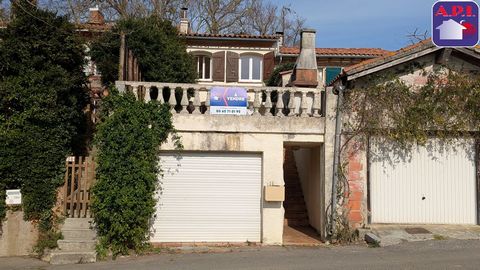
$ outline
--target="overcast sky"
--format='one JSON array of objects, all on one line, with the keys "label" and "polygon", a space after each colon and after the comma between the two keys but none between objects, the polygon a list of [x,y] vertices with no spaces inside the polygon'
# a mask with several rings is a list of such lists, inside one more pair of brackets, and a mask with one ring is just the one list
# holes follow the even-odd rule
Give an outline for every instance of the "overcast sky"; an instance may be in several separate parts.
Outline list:
[{"label": "overcast sky", "polygon": [[422,32],[428,31],[430,36],[431,18],[431,7],[437,1],[431,0],[273,0],[280,5],[285,4],[290,4],[292,8],[305,18],[307,26],[317,30],[317,47],[377,47],[392,50],[396,50],[407,45],[411,44],[406,36],[417,28]]}]

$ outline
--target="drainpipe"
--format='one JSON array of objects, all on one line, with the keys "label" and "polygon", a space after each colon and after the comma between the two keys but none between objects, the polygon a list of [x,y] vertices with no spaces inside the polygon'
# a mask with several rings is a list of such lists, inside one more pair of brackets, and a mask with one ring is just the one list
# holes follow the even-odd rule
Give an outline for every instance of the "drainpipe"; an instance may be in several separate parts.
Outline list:
[{"label": "drainpipe", "polygon": [[330,239],[334,236],[336,232],[336,226],[335,221],[336,217],[337,191],[338,176],[339,172],[340,154],[340,148],[342,128],[342,117],[341,108],[343,104],[344,92],[346,88],[343,84],[339,84],[341,85],[335,86],[334,91],[336,90],[338,91],[337,100],[336,116],[335,131],[334,154],[333,174],[332,181],[331,209],[331,226]]}]

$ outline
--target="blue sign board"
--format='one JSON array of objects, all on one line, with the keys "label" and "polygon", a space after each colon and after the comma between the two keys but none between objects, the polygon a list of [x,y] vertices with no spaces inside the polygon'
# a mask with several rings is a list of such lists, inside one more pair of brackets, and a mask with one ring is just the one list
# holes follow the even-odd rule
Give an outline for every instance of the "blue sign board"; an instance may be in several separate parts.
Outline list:
[{"label": "blue sign board", "polygon": [[247,91],[245,88],[235,87],[213,87],[210,91],[210,114],[236,115],[246,115],[247,113],[248,100]]},{"label": "blue sign board", "polygon": [[479,40],[479,5],[474,1],[438,1],[433,5],[432,14],[432,40],[434,44],[440,47],[471,47],[476,45]]}]

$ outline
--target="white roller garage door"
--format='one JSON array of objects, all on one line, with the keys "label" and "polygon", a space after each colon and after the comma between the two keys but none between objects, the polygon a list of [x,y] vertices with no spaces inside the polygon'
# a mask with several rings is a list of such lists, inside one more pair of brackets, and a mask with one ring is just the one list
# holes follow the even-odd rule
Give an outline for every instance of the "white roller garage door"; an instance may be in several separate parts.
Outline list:
[{"label": "white roller garage door", "polygon": [[476,224],[476,183],[473,141],[465,141],[467,146],[463,147],[447,147],[439,140],[431,139],[426,147],[417,147],[410,157],[402,158],[388,147],[372,143],[371,148],[374,154],[370,156],[370,195],[372,223],[451,224]]},{"label": "white roller garage door", "polygon": [[164,178],[160,178],[162,190],[158,200],[156,217],[153,224],[151,242],[260,242],[261,220],[261,212],[262,162],[261,155],[257,154],[223,153],[207,152],[209,153],[182,153],[180,160],[174,154],[161,154],[161,165],[164,172]]}]

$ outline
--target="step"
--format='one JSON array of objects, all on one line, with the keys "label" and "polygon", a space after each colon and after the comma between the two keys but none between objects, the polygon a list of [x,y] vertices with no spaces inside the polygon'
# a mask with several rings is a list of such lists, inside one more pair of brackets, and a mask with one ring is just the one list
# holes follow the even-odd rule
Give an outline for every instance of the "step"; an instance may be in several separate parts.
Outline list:
[{"label": "step", "polygon": [[284,221],[284,225],[295,226],[309,226],[309,224],[308,220],[297,220],[285,219]]},{"label": "step", "polygon": [[50,255],[50,264],[58,265],[67,264],[92,263],[96,262],[96,252],[94,251],[52,251]]},{"label": "step", "polygon": [[285,211],[287,212],[291,211],[298,212],[306,212],[307,209],[306,208],[305,204],[298,204],[294,205],[288,204],[289,205],[285,205]]},{"label": "step", "polygon": [[92,240],[96,238],[96,233],[94,230],[88,229],[68,229],[62,228],[61,232],[64,238],[64,240]]},{"label": "step", "polygon": [[59,240],[57,241],[58,245],[58,248],[63,251],[91,251],[95,250],[96,241],[94,240]]},{"label": "step", "polygon": [[66,218],[64,222],[62,228],[71,229],[89,229],[91,228],[93,223],[93,219],[91,218]]},{"label": "step", "polygon": [[308,219],[308,214],[305,212],[301,213],[297,212],[290,213],[286,212],[285,213],[284,217],[288,219]]}]

